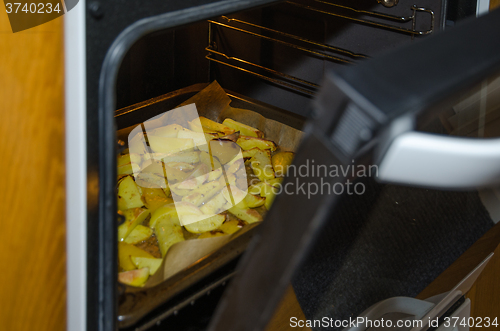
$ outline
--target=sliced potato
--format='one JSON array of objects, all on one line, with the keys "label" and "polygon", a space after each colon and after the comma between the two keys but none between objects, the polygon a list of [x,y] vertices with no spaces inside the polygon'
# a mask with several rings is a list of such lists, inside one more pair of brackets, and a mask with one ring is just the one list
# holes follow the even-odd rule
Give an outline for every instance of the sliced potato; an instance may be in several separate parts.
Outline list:
[{"label": "sliced potato", "polygon": [[210,171],[210,169],[207,165],[203,164],[199,164],[193,171],[190,175],[189,178],[191,178],[195,180],[198,186],[199,185],[200,185],[207,181],[209,176],[208,175]]},{"label": "sliced potato", "polygon": [[208,181],[214,181],[220,178],[222,175],[223,174],[222,169],[221,170],[220,168],[210,172],[209,174]]},{"label": "sliced potato", "polygon": [[193,131],[202,133],[205,132],[203,128],[199,122],[200,121],[194,120],[190,121],[188,121],[188,125],[189,129]]},{"label": "sliced potato", "polygon": [[227,164],[224,165],[224,168],[227,174],[235,174],[242,165],[244,165],[243,159],[241,158],[235,157],[232,161]]},{"label": "sliced potato", "polygon": [[126,164],[133,163],[139,164],[143,161],[142,160],[140,155],[135,153],[130,153],[132,154],[126,154],[118,156],[117,162],[117,166],[119,167]]},{"label": "sliced potato", "polygon": [[118,275],[118,281],[121,283],[132,286],[138,287],[142,287],[145,283],[149,277],[150,273],[150,269],[146,267],[141,269],[122,272],[121,271]]},{"label": "sliced potato", "polygon": [[145,240],[152,236],[153,232],[154,231],[150,228],[142,225],[137,225],[127,237],[125,238],[124,242],[130,244],[136,244]]},{"label": "sliced potato", "polygon": [[156,136],[170,138],[176,138],[179,132],[183,130],[182,126],[178,124],[171,124],[169,125],[157,128],[148,133],[148,137],[149,135]]},{"label": "sliced potato", "polygon": [[167,178],[164,177],[164,175],[160,175],[152,173],[144,172],[139,172],[135,177],[136,183],[139,187],[144,188],[142,187],[151,188],[155,188],[159,189],[168,187],[168,182]]},{"label": "sliced potato", "polygon": [[222,193],[227,202],[228,202],[233,206],[234,204],[238,205],[242,208],[247,208],[248,206],[246,205],[245,198],[247,194],[247,192],[241,190],[233,184],[228,187],[226,187],[222,189]]},{"label": "sliced potato", "polygon": [[181,217],[184,215],[202,215],[202,212],[195,206],[191,204],[183,202],[176,202],[178,203],[166,205],[159,208],[152,214],[149,224],[150,227],[153,228],[156,226],[156,222],[161,219],[171,219],[175,221],[180,225],[179,220],[179,216]]},{"label": "sliced potato", "polygon": [[224,223],[219,227],[219,230],[222,231],[227,234],[232,234],[236,232],[242,228],[247,224],[247,222],[238,220],[232,220]]},{"label": "sliced potato", "polygon": [[150,212],[148,209],[138,208],[134,208],[136,209],[131,209],[123,211],[123,215],[125,218],[125,222],[118,227],[118,241],[122,241],[127,238],[127,237],[134,229],[138,225],[143,223],[150,214]]},{"label": "sliced potato", "polygon": [[263,151],[269,154],[269,158],[270,156],[270,150],[266,149],[264,150],[260,150],[262,149],[256,147],[247,150],[243,150],[242,153],[243,158],[248,159],[252,157],[259,151]]},{"label": "sliced potato", "polygon": [[153,256],[147,252],[133,245],[122,242],[118,242],[118,250],[119,264],[122,269],[126,271],[135,269],[136,267],[132,262],[131,257],[144,257],[153,258]]},{"label": "sliced potato", "polygon": [[261,206],[264,205],[265,199],[266,198],[255,195],[251,194],[247,194],[245,198],[245,202],[249,208],[256,208]]},{"label": "sliced potato", "polygon": [[167,253],[171,246],[178,242],[185,240],[183,234],[182,228],[178,222],[178,220],[175,220],[175,217],[170,217],[166,218],[161,218],[156,221],[155,227],[155,234],[161,251],[162,257],[165,257]]},{"label": "sliced potato", "polygon": [[275,178],[275,175],[269,155],[262,151],[257,151],[254,156],[250,160],[251,166],[254,173],[258,178],[262,181],[270,180]]},{"label": "sliced potato", "polygon": [[185,152],[177,153],[170,155],[163,155],[159,156],[162,161],[167,164],[171,162],[183,162],[193,164],[200,162],[199,153],[201,152],[195,151],[187,151]]},{"label": "sliced potato", "polygon": [[263,138],[264,136],[263,132],[262,132],[257,129],[242,123],[233,120],[229,118],[227,118],[223,121],[223,125],[240,132],[243,135],[259,138]]},{"label": "sliced potato", "polygon": [[266,184],[263,182],[257,182],[249,187],[248,192],[249,193],[253,195],[261,195],[262,186]]},{"label": "sliced potato", "polygon": [[141,193],[138,187],[134,181],[131,176],[127,176],[121,180],[118,187],[118,209],[123,211],[129,209],[140,207],[142,207],[144,204],[141,199]]},{"label": "sliced potato", "polygon": [[154,228],[156,224],[157,221],[162,218],[170,218],[172,214],[173,216],[177,218],[177,214],[175,204],[173,203],[171,204],[162,206],[152,213],[151,218],[149,222],[149,226],[150,228]]},{"label": "sliced potato", "polygon": [[230,201],[228,204],[228,202],[225,198],[222,192],[220,192],[213,198],[204,204],[200,209],[204,214],[209,215],[217,214],[225,210],[231,206]]},{"label": "sliced potato", "polygon": [[218,134],[205,133],[201,132],[197,132],[185,129],[178,133],[178,138],[182,138],[193,139],[195,146],[200,150],[208,153],[209,151],[208,142],[214,139],[218,138]]},{"label": "sliced potato", "polygon": [[117,167],[117,173],[119,176],[122,175],[131,175],[140,171],[140,167],[138,164],[134,163],[129,163]]},{"label": "sliced potato", "polygon": [[165,165],[167,166],[174,169],[186,172],[186,171],[190,171],[194,169],[194,166],[195,165],[184,162],[170,162]]},{"label": "sliced potato", "polygon": [[272,185],[265,183],[261,188],[261,197],[265,197],[266,198],[264,204],[267,210],[270,210],[276,196],[277,188]]},{"label": "sliced potato", "polygon": [[244,150],[249,150],[254,148],[258,148],[263,150],[267,150],[268,149],[271,151],[275,151],[277,148],[276,144],[273,141],[264,139],[241,135],[237,140],[237,144]]},{"label": "sliced potato", "polygon": [[183,197],[191,194],[192,193],[192,189],[183,189],[179,188],[179,184],[183,184],[182,183],[178,183],[170,186],[171,190],[172,193],[178,196]]},{"label": "sliced potato", "polygon": [[292,152],[280,152],[272,156],[272,165],[274,170],[277,177],[282,177],[287,175],[288,169],[292,162],[294,157],[294,153]]},{"label": "sliced potato", "polygon": [[222,132],[226,135],[231,134],[235,132],[236,131],[222,124],[213,121],[204,117],[200,116],[199,118],[201,126],[204,128],[215,131]]},{"label": "sliced potato", "polygon": [[154,210],[152,209],[156,209],[162,206],[160,204],[161,203],[168,198],[162,188],[152,188],[142,187],[142,192],[143,200],[145,204],[145,206],[153,212]]},{"label": "sliced potato", "polygon": [[240,155],[241,149],[237,144],[229,140],[217,139],[209,141],[211,154],[213,158],[213,160],[217,159],[223,165],[235,159]]},{"label": "sliced potato", "polygon": [[170,187],[172,183],[178,182],[181,182],[185,180],[190,176],[190,172],[184,172],[182,171],[165,165],[165,172],[167,176],[167,180]]},{"label": "sliced potato", "polygon": [[222,182],[218,180],[212,182],[208,182],[195,189],[189,195],[182,197],[182,201],[190,203],[196,206],[199,206],[207,201],[217,194],[226,185]]},{"label": "sliced potato", "polygon": [[149,135],[148,138],[149,144],[152,150],[157,153],[162,153],[169,154],[192,149],[195,147],[193,139],[172,138],[168,137],[155,136]]},{"label": "sliced potato", "polygon": [[187,224],[184,226],[186,230],[192,233],[201,233],[214,230],[220,227],[224,222],[226,218],[226,216],[224,215],[219,214],[212,216],[193,223]]},{"label": "sliced potato", "polygon": [[249,223],[249,224],[262,221],[262,216],[256,211],[252,209],[248,209],[240,208],[238,204],[237,206],[231,207],[228,211],[232,214],[240,219],[245,221]]},{"label": "sliced potato", "polygon": [[163,259],[159,258],[154,258],[136,257],[132,257],[131,259],[135,266],[139,269],[145,268],[149,268],[149,275],[151,275],[155,274],[157,270],[158,270],[162,263]]}]

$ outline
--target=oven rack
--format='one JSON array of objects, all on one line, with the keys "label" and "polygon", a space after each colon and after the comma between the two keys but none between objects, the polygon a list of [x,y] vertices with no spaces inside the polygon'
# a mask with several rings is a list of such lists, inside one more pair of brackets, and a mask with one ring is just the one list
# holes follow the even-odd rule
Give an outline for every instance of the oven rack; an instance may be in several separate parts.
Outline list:
[{"label": "oven rack", "polygon": [[[299,50],[318,58],[343,64],[350,64],[359,59],[368,58],[366,54],[357,53],[349,50],[324,43],[317,42],[306,38],[242,20],[225,16],[220,17],[223,22],[208,19],[209,27],[209,34],[206,59],[210,61],[244,72],[304,94],[314,95],[320,85],[252,62],[238,57],[229,55],[219,50],[213,39],[214,27],[231,30]],[[415,5],[411,6],[412,16],[398,16],[372,11],[361,10],[351,7],[341,5],[322,0],[311,0],[315,3],[342,10],[373,17],[380,20],[395,22],[402,24],[412,22],[412,28],[410,29],[375,21],[353,17],[292,1],[285,1],[284,3],[307,10],[322,14],[352,21],[356,23],[401,33],[409,34],[412,38],[416,35],[424,35],[431,34],[434,30],[435,15],[432,10]],[[426,13],[430,15],[430,27],[426,30],[416,30],[416,22],[418,13]],[[264,31],[276,36],[283,37],[290,42],[263,34]],[[258,29],[262,33],[252,32],[250,28]],[[324,51],[337,53],[341,56],[329,54]],[[308,46],[302,46],[297,43],[307,44]],[[263,74],[264,72],[271,75]]]},{"label": "oven rack", "polygon": [[[412,35],[425,35],[430,34],[434,31],[435,15],[432,10],[414,5],[409,8],[412,10],[412,15],[408,16],[398,16],[372,11],[361,10],[350,7],[337,4],[322,0],[313,0],[314,2],[326,5],[332,7],[378,18],[383,20],[387,20],[402,23],[412,22],[412,29],[404,28],[379,22],[348,16],[330,11],[317,8],[292,1],[286,1],[286,3],[300,8],[316,12],[327,15],[341,18],[353,21],[360,24],[363,24],[393,31],[405,33]],[[426,13],[430,15],[430,27],[426,30],[416,30],[417,13]]]}]

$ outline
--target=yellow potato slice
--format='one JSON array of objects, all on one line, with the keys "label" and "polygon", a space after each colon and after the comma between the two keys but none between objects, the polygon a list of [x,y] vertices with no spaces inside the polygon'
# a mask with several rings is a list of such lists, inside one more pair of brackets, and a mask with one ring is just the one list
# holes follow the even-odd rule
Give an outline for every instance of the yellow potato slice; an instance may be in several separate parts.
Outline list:
[{"label": "yellow potato slice", "polygon": [[169,125],[157,128],[148,133],[148,137],[149,135],[156,136],[170,138],[176,138],[179,132],[183,130],[184,129],[181,125],[177,124],[171,124]]},{"label": "yellow potato slice", "polygon": [[170,162],[165,165],[169,167],[177,170],[187,172],[185,171],[190,171],[194,169],[194,166],[195,165],[184,162]]},{"label": "yellow potato slice", "polygon": [[175,217],[164,218],[157,219],[155,226],[155,234],[161,251],[162,257],[165,257],[167,253],[171,246],[178,242],[185,240],[183,234],[182,228],[178,222],[178,218],[176,221]]},{"label": "yellow potato slice", "polygon": [[242,228],[247,224],[247,222],[238,220],[232,220],[224,223],[219,227],[219,230],[224,232],[226,234],[232,234],[236,232]]},{"label": "yellow potato slice", "polygon": [[210,215],[217,214],[226,210],[227,210],[227,208],[231,207],[231,203],[227,201],[222,192],[220,192],[213,198],[204,204],[200,209],[203,213],[203,214]]},{"label": "yellow potato slice", "polygon": [[132,257],[131,259],[135,266],[139,269],[145,268],[149,268],[149,275],[151,275],[155,274],[157,270],[158,270],[162,263],[163,259],[159,258],[154,258],[136,257]]},{"label": "yellow potato slice", "polygon": [[287,175],[288,169],[292,162],[294,157],[294,153],[292,152],[280,152],[272,156],[272,165],[274,170],[277,177],[282,177]]},{"label": "yellow potato slice", "polygon": [[121,272],[118,275],[118,281],[121,283],[132,286],[138,287],[142,287],[145,283],[149,277],[150,273],[150,271],[148,267],[140,269]]},{"label": "yellow potato slice", "polygon": [[275,151],[277,148],[277,146],[273,141],[264,139],[242,135],[237,139],[237,144],[244,150],[250,150],[254,148],[258,148],[263,150],[267,150],[268,149],[271,151]]},{"label": "yellow potato slice", "polygon": [[235,132],[236,131],[222,124],[213,121],[204,117],[201,116],[199,117],[200,123],[205,130],[206,127],[206,129],[214,131],[222,132],[226,135],[231,134]]},{"label": "yellow potato slice", "polygon": [[158,156],[160,160],[167,164],[171,162],[183,162],[193,164],[200,162],[200,160],[199,156],[200,152],[198,151],[189,151],[187,152],[177,153],[170,155],[163,155],[163,154]]},{"label": "yellow potato slice", "polygon": [[213,160],[217,159],[223,165],[230,162],[236,158],[241,158],[241,148],[235,143],[229,140],[217,139],[209,142],[211,154],[213,158]]},{"label": "yellow potato slice", "polygon": [[164,191],[160,188],[155,188],[141,187],[143,199],[147,208],[151,210],[150,205],[152,202],[153,204],[155,200],[160,199],[166,199],[167,197]]},{"label": "yellow potato slice", "polygon": [[148,227],[141,225],[137,225],[127,237],[125,238],[124,242],[130,244],[136,244],[141,242],[147,239],[152,236],[153,232],[153,230]]},{"label": "yellow potato slice", "polygon": [[191,149],[195,147],[193,139],[188,139],[165,137],[148,135],[148,139],[149,143],[152,150],[157,153],[162,153],[169,154]]},{"label": "yellow potato slice", "polygon": [[229,118],[227,118],[223,121],[223,125],[224,125],[236,131],[238,131],[243,135],[259,138],[263,138],[264,136],[263,132],[262,132],[257,129],[242,123],[233,120]]},{"label": "yellow potato slice", "polygon": [[138,187],[134,181],[131,176],[127,176],[121,180],[118,187],[118,209],[123,211],[129,209],[140,207],[144,205],[143,201],[141,199],[141,193]]},{"label": "yellow potato slice", "polygon": [[140,164],[142,161],[142,159],[140,155],[135,153],[130,153],[132,154],[126,154],[118,156],[117,163],[117,165],[118,167],[126,164],[133,163]]},{"label": "yellow potato slice", "polygon": [[252,209],[245,208],[241,208],[237,205],[238,206],[231,207],[228,211],[232,214],[240,219],[245,221],[249,223],[249,224],[262,221],[262,216],[256,211]]},{"label": "yellow potato slice", "polygon": [[118,176],[123,175],[131,175],[140,171],[140,167],[138,164],[134,163],[129,163],[117,167],[117,172]]},{"label": "yellow potato slice", "polygon": [[133,245],[122,242],[118,242],[118,250],[119,264],[122,269],[126,271],[136,269],[135,265],[132,263],[131,256],[140,257],[144,257],[153,258],[153,256],[145,251]]},{"label": "yellow potato slice", "polygon": [[245,198],[245,202],[249,208],[256,208],[261,206],[264,205],[265,199],[266,198],[255,195],[251,194],[247,194]]},{"label": "yellow potato slice", "polygon": [[277,188],[272,185],[265,183],[261,188],[261,197],[265,197],[266,198],[264,204],[267,210],[271,210],[270,209],[274,201],[276,196]]},{"label": "yellow potato slice", "polygon": [[192,233],[201,233],[209,231],[212,231],[220,227],[224,222],[226,218],[226,216],[224,215],[218,214],[216,215],[215,215],[193,223],[187,224],[184,226],[186,230]]},{"label": "yellow potato slice", "polygon": [[125,222],[118,227],[118,240],[123,241],[134,229],[138,225],[143,223],[150,214],[149,210],[141,208],[134,208],[136,209],[131,209],[123,211],[122,213],[125,218]]},{"label": "yellow potato slice", "polygon": [[275,178],[275,174],[272,166],[271,159],[268,154],[262,151],[257,151],[254,156],[250,159],[250,163],[253,171],[256,176],[262,181],[270,180]]},{"label": "yellow potato slice", "polygon": [[221,189],[225,187],[224,183],[218,180],[212,182],[208,182],[195,189],[188,195],[183,197],[182,201],[190,203],[196,206],[199,206],[207,201],[217,194]]},{"label": "yellow potato slice", "polygon": [[259,151],[263,151],[269,155],[270,158],[270,150],[266,149],[267,150],[262,150],[256,147],[248,150],[243,150],[242,153],[243,158],[248,159],[252,157]]}]

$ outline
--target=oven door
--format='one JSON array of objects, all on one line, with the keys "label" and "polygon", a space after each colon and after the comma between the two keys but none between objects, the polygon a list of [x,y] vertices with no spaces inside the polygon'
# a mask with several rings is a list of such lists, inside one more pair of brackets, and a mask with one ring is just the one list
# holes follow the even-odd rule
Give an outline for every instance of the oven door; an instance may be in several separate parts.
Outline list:
[{"label": "oven door", "polygon": [[[475,20],[470,20],[454,28],[407,47],[352,67],[332,72],[327,76],[315,101],[313,119],[306,125],[304,138],[294,161],[295,168],[310,170],[293,172],[282,184],[283,188],[261,229],[250,250],[246,252],[235,279],[225,294],[212,321],[210,330],[263,330],[290,281],[294,283],[296,291],[309,291],[309,301],[314,301],[313,305],[305,303],[306,317],[313,319],[346,320],[359,314],[378,301],[395,296],[417,295],[423,288],[408,281],[425,278],[427,271],[439,268],[439,258],[448,255],[463,229],[470,232],[481,226],[481,206],[468,205],[474,212],[463,217],[470,218],[468,223],[446,208],[459,208],[459,204],[473,203],[462,193],[497,187],[500,181],[500,139],[496,138],[495,115],[499,107],[500,37],[500,9]],[[392,184],[376,187],[366,178],[372,168],[379,170],[371,175],[378,181]],[[358,205],[370,199],[355,196],[374,195],[376,190],[387,197],[372,197],[371,203]],[[319,174],[321,167],[331,169],[356,169],[347,171]],[[402,73],[410,71],[411,75],[402,80]],[[436,213],[442,220],[431,223]],[[416,330],[430,327],[424,319],[424,325]]]}]

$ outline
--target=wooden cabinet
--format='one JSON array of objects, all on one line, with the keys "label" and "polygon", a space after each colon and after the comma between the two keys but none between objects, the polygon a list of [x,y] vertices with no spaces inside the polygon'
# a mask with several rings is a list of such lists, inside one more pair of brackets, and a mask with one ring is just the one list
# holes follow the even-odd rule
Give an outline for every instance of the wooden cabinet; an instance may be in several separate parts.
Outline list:
[{"label": "wooden cabinet", "polygon": [[13,35],[4,6],[0,6],[0,118],[0,172],[2,179],[0,186],[0,259],[2,266],[0,281],[0,329],[23,331],[25,330],[50,331],[64,330],[66,326],[65,197],[64,139],[63,19],[59,18],[46,24]]}]

